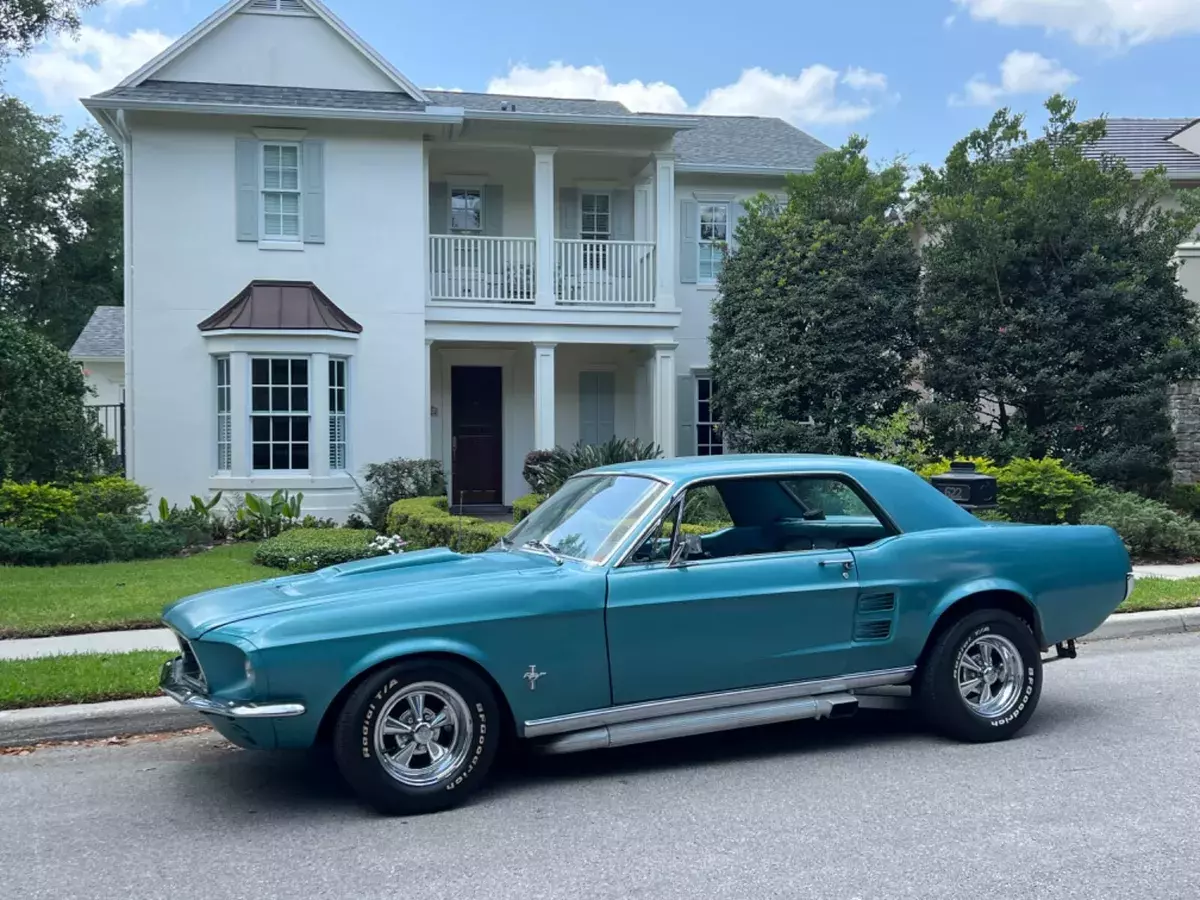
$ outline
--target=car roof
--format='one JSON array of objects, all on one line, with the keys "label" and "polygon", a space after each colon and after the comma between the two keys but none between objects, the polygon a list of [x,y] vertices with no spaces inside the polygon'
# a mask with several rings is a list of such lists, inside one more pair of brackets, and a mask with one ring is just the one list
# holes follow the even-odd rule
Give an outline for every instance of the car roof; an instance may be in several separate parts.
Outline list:
[{"label": "car roof", "polygon": [[673,482],[691,481],[697,479],[737,475],[780,474],[835,471],[848,474],[894,470],[900,468],[891,464],[862,458],[815,454],[731,454],[711,456],[696,456],[649,460],[616,464],[592,470],[593,472],[624,473],[655,477]]}]

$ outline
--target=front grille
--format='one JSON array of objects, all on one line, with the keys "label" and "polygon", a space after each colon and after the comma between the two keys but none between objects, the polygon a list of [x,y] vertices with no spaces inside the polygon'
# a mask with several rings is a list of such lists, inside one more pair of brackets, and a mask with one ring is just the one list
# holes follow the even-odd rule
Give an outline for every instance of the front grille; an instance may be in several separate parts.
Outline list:
[{"label": "front grille", "polygon": [[204,674],[190,643],[178,633],[176,636],[179,642],[182,654],[181,676],[185,679],[202,688],[206,686]]}]

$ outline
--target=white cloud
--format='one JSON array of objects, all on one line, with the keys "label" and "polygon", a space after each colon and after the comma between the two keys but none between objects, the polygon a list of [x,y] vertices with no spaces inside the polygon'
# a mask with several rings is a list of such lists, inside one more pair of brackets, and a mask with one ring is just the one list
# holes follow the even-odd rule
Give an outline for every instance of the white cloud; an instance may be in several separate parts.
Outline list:
[{"label": "white cloud", "polygon": [[37,86],[49,104],[61,106],[112,87],[170,45],[174,39],[157,31],[137,30],[127,35],[120,35],[90,26],[83,26],[75,37],[63,34],[56,35],[20,62],[25,72]]},{"label": "white cloud", "polygon": [[989,82],[983,75],[976,75],[966,83],[963,95],[952,95],[949,102],[953,105],[984,106],[993,105],[1005,97],[1023,94],[1050,94],[1062,91],[1078,81],[1078,76],[1064,67],[1056,60],[1049,59],[1035,52],[1013,51],[1000,64],[1000,83]]},{"label": "white cloud", "polygon": [[957,4],[967,10],[973,18],[1011,26],[1033,26],[1068,33],[1078,44],[1124,46],[1146,43],[1185,33],[1200,32],[1200,3],[1195,0],[954,0]]},{"label": "white cloud", "polygon": [[[866,93],[887,91],[887,76],[855,66],[843,72],[819,64],[803,69],[798,76],[778,75],[757,67],[743,71],[737,82],[713,89],[695,106],[690,106],[676,87],[663,81],[645,82],[638,80],[613,83],[603,66],[575,66],[555,61],[541,70],[522,64],[514,65],[506,76],[490,80],[487,92],[570,98],[589,98],[618,101],[637,112],[679,113],[692,111],[705,114],[778,116],[798,125],[845,124],[863,119],[875,111],[877,105],[860,95]],[[856,95],[852,99],[846,96],[846,90]]]}]

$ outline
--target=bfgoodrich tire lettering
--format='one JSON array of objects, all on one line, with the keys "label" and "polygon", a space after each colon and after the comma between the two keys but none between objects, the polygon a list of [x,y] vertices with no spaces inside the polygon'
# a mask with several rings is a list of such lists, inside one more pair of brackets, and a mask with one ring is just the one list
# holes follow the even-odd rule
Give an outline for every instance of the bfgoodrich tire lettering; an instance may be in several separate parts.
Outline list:
[{"label": "bfgoodrich tire lettering", "polygon": [[1042,674],[1042,661],[1037,641],[1027,623],[1004,610],[984,609],[968,614],[952,624],[938,636],[918,674],[914,694],[919,711],[933,728],[950,737],[971,742],[997,741],[1012,737],[1023,728],[1033,714],[1040,697]]},{"label": "bfgoodrich tire lettering", "polygon": [[416,659],[397,663],[370,676],[351,693],[338,716],[334,736],[334,753],[341,773],[362,799],[386,814],[416,814],[440,810],[460,804],[484,782],[495,756],[500,736],[500,713],[492,688],[468,668],[450,661]]}]

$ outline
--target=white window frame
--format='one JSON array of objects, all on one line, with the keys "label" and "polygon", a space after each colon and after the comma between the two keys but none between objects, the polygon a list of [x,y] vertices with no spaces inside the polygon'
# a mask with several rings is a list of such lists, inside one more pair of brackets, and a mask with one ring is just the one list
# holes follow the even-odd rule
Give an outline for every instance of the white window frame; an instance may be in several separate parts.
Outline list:
[{"label": "white window frame", "polygon": [[215,406],[216,424],[215,446],[216,452],[216,470],[219,474],[228,475],[232,470],[233,451],[232,408],[232,361],[228,355],[214,356],[214,374],[216,382],[216,402]]},{"label": "white window frame", "polygon": [[[310,474],[314,467],[314,449],[316,442],[313,427],[313,358],[311,354],[285,354],[253,353],[248,356],[245,388],[247,407],[246,422],[247,426],[246,441],[249,454],[249,468],[252,476],[270,476]],[[254,449],[256,445],[266,443],[269,448],[277,443],[273,438],[265,442],[254,440],[254,418],[306,418],[308,422],[307,434],[308,456],[308,468],[299,469],[257,468],[254,459]],[[306,363],[307,381],[305,386],[307,393],[306,409],[301,415],[293,411],[259,411],[254,409],[253,390],[255,383],[253,371],[255,360],[265,360],[269,363],[281,360],[289,361],[289,407],[291,403],[290,393],[292,389],[290,367],[291,361],[302,361]],[[276,385],[268,381],[268,390],[273,390]],[[298,442],[289,439],[289,446]]]},{"label": "white window frame", "polygon": [[[448,233],[453,234],[471,236],[484,234],[485,224],[485,218],[487,213],[483,185],[479,184],[451,183],[449,187],[448,210]],[[479,224],[477,228],[454,228],[454,195],[456,191],[478,195]]]},{"label": "white window frame", "polygon": [[[729,246],[731,205],[730,201],[721,201],[706,200],[697,202],[697,220],[696,224],[697,246],[697,283],[704,285],[713,285],[717,283],[717,272],[710,277],[704,277],[701,273],[701,256],[705,247],[713,248],[710,252],[716,252],[719,246]],[[705,240],[702,236],[702,225],[705,207],[725,207],[725,236],[723,240]]]},{"label": "white window frame", "polygon": [[[258,175],[260,184],[259,197],[259,222],[260,240],[264,242],[288,244],[302,244],[304,232],[303,209],[304,205],[303,198],[304,173],[303,150],[301,142],[278,140],[264,140],[259,143],[258,166]],[[297,156],[297,186],[295,190],[285,189],[268,189],[265,182],[266,166],[266,152],[268,147],[295,148]],[[267,233],[266,220],[266,198],[268,194],[280,194],[282,209],[282,197],[286,194],[295,194],[297,199],[297,232],[296,236],[284,235],[271,235]]]},{"label": "white window frame", "polygon": [[[350,472],[349,451],[349,435],[348,431],[350,390],[350,360],[346,357],[330,356],[329,361],[329,379],[328,383],[329,399],[329,466],[331,472]],[[336,365],[341,367],[342,382],[340,386],[335,384],[333,376]],[[338,463],[336,448],[340,448],[341,459]],[[336,401],[339,395],[341,399],[340,410]],[[340,432],[341,440],[335,439]]]},{"label": "white window frame", "polygon": [[[711,374],[698,374],[694,376],[696,405],[695,410],[695,425],[696,453],[703,456],[724,455],[725,451],[724,436],[721,423],[713,417],[713,407],[712,403],[714,379]],[[701,427],[708,427],[710,431],[710,441],[701,441]],[[708,396],[706,400],[701,398],[700,384],[705,381],[708,385]],[[721,439],[718,443],[711,439],[713,427],[720,430]],[[701,403],[707,403],[709,412],[707,418],[703,418],[701,414]]]},{"label": "white window frame", "polygon": [[[581,190],[580,195],[578,231],[581,239],[588,240],[599,240],[608,241],[612,240],[612,192],[608,190]],[[585,237],[585,233],[600,234],[600,232],[585,232],[584,225],[584,199],[589,196],[606,198],[609,207],[604,214],[607,218],[608,227],[601,237],[595,237],[589,238]]]}]

